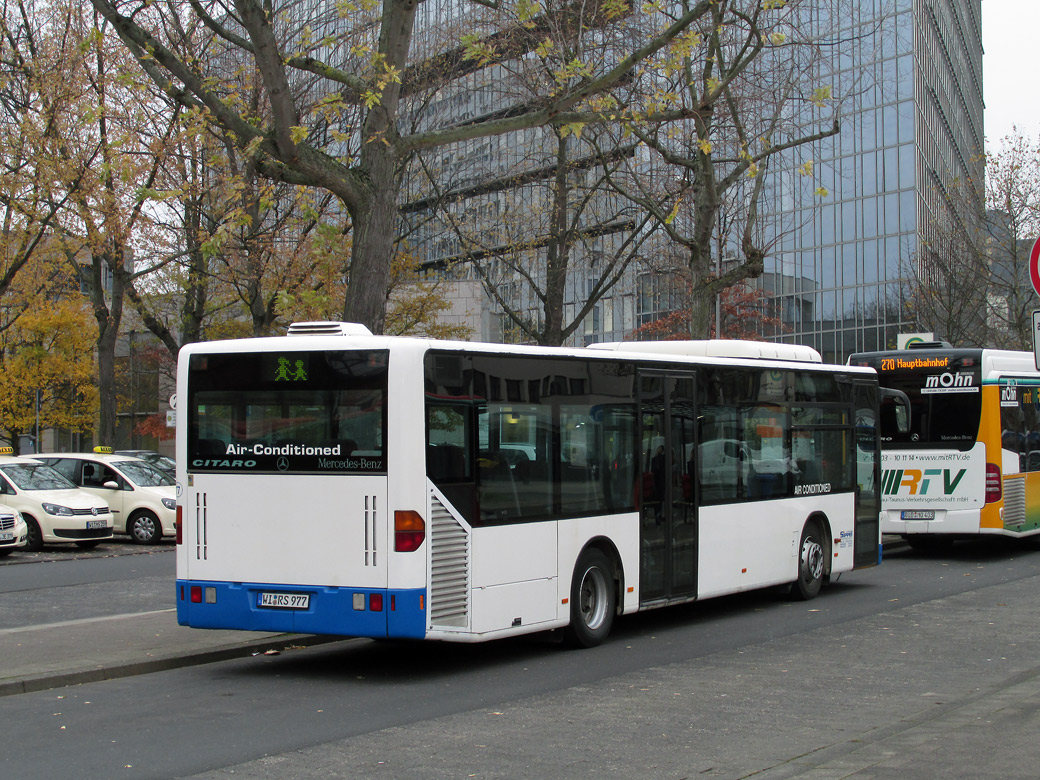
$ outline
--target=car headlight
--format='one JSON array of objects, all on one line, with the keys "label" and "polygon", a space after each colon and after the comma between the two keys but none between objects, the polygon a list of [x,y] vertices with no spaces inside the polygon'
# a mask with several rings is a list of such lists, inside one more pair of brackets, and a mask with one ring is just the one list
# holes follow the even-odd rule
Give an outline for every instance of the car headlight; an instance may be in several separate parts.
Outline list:
[{"label": "car headlight", "polygon": [[73,512],[70,508],[60,505],[49,503],[43,503],[42,507],[48,514],[60,516],[72,516]]},{"label": "car headlight", "polygon": [[176,510],[176,500],[172,498],[162,498],[161,500],[163,505],[168,509],[172,510]]}]

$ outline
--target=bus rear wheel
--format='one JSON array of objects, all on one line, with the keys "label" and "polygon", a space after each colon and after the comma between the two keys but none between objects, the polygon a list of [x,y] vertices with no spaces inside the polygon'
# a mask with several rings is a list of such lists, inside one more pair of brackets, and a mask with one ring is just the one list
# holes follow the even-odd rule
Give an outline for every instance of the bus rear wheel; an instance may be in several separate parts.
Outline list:
[{"label": "bus rear wheel", "polygon": [[948,553],[953,547],[954,541],[951,537],[940,535],[916,534],[909,534],[904,537],[911,549],[918,553],[925,554],[935,554]]},{"label": "bus rear wheel", "polygon": [[602,643],[611,630],[616,607],[616,593],[613,568],[605,554],[598,549],[590,548],[582,552],[578,559],[571,585],[570,596],[570,623],[566,630],[565,638],[568,644],[575,647],[593,647]]},{"label": "bus rear wheel", "polygon": [[825,565],[825,551],[823,545],[823,535],[817,522],[811,521],[803,527],[799,549],[799,559],[798,578],[792,585],[791,592],[794,597],[803,600],[809,600],[817,596],[823,584]]}]

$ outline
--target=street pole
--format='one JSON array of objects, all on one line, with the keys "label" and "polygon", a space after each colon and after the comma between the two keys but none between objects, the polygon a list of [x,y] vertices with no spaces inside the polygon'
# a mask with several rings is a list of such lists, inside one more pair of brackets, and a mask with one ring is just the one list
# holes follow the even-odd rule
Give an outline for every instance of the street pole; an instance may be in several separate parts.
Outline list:
[{"label": "street pole", "polygon": [[35,419],[34,442],[34,454],[39,454],[41,450],[40,441],[40,417],[42,402],[42,389],[36,389],[35,394]]}]

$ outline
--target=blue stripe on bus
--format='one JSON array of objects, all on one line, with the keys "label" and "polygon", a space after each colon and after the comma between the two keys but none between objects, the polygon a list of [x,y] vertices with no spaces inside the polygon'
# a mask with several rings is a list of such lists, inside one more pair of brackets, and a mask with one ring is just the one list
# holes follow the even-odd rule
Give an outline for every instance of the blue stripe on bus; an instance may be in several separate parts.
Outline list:
[{"label": "blue stripe on bus", "polygon": [[[195,580],[176,580],[177,619],[180,625],[202,628],[321,634],[379,638],[424,638],[426,623],[426,589],[385,589],[283,585]],[[260,593],[307,594],[310,602],[306,609],[259,607]],[[382,596],[382,610],[374,611],[369,608],[371,595]],[[191,597],[192,587],[201,589],[201,602],[194,603]],[[355,594],[360,595],[364,609],[355,609]]]}]

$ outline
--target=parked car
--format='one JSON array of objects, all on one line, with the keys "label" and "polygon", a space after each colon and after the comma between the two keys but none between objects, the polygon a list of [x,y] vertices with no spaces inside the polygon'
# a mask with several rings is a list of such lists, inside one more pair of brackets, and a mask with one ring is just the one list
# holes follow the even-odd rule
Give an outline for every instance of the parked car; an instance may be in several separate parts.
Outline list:
[{"label": "parked car", "polygon": [[139,450],[121,450],[113,452],[116,455],[122,455],[139,458],[147,462],[170,476],[175,478],[175,461],[169,457],[153,450]]},{"label": "parked car", "polygon": [[93,452],[51,454],[36,456],[40,460],[50,465],[82,489],[107,501],[114,516],[114,532],[128,534],[133,542],[141,544],[158,543],[162,537],[175,535],[176,500],[174,479],[140,458],[115,454],[110,447],[95,447]]},{"label": "parked car", "polygon": [[19,512],[12,507],[0,504],[0,557],[6,557],[16,549],[24,549],[27,543],[27,526]]},{"label": "parked car", "polygon": [[85,549],[90,549],[113,536],[113,515],[104,500],[79,489],[68,479],[41,461],[33,458],[14,456],[12,448],[0,448],[0,502],[11,507],[21,515],[26,527],[26,549],[35,551],[50,543],[74,543]]}]

